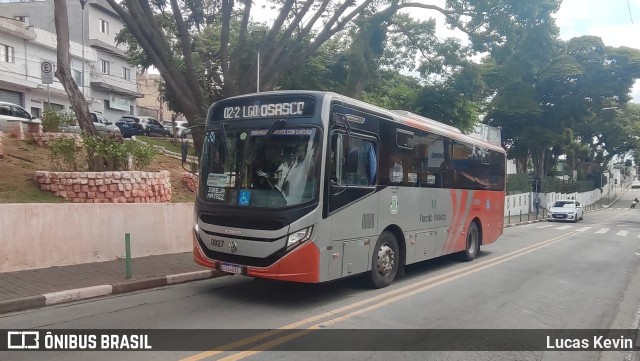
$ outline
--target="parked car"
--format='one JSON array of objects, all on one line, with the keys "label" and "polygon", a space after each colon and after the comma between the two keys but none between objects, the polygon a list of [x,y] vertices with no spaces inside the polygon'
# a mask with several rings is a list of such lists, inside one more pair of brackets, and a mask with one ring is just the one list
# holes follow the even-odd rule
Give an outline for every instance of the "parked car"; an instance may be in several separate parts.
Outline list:
[{"label": "parked car", "polygon": [[583,219],[584,213],[583,207],[578,201],[570,199],[564,199],[555,201],[549,209],[547,219],[549,222],[554,221],[569,221],[576,222]]},{"label": "parked car", "polygon": [[16,104],[5,102],[0,102],[0,131],[7,131],[11,124],[22,123],[41,123],[41,120],[36,117],[31,115],[30,113],[20,106]]},{"label": "parked car", "polygon": [[[95,112],[90,112],[91,117],[94,125],[99,135],[104,136],[120,136],[121,133],[118,127],[111,122],[105,118],[103,114]],[[61,126],[60,128],[61,132],[72,133],[80,133],[81,129],[79,125],[72,126]]]},{"label": "parked car", "polygon": [[156,136],[169,137],[171,132],[167,129],[154,118],[146,116],[131,116],[122,116],[115,124],[120,128],[122,133],[128,136],[135,135]]},{"label": "parked car", "polygon": [[144,130],[143,125],[138,122],[136,122],[134,118],[124,117],[120,119],[115,123],[120,130],[124,138],[130,138],[131,136],[144,135]]},{"label": "parked car", "polygon": [[175,124],[175,130],[173,124],[171,121],[165,121],[161,123],[164,127],[164,128],[169,130],[171,135],[174,136],[174,132],[177,137],[181,137],[182,133],[188,126],[188,122],[186,121],[176,121]]},{"label": "parked car", "polygon": [[631,188],[640,188],[640,180],[634,180],[631,185]]}]

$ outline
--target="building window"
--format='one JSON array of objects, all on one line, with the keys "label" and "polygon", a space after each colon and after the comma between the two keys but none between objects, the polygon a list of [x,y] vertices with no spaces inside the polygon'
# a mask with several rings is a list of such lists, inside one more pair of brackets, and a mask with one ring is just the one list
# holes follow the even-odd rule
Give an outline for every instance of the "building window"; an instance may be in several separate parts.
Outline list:
[{"label": "building window", "polygon": [[110,74],[110,63],[106,60],[102,60],[101,58],[100,62],[101,68],[101,72],[104,74]]},{"label": "building window", "polygon": [[84,86],[83,81],[82,72],[79,70],[73,70],[73,78],[77,85],[80,86]]},{"label": "building window", "polygon": [[104,33],[105,34],[109,34],[109,23],[106,21],[102,19],[100,19],[100,32]]},{"label": "building window", "polygon": [[14,63],[15,59],[15,51],[13,47],[8,45],[0,44],[0,61],[10,63]]},{"label": "building window", "polygon": [[126,80],[131,80],[131,76],[130,69],[126,67],[123,67],[122,73],[122,77]]}]

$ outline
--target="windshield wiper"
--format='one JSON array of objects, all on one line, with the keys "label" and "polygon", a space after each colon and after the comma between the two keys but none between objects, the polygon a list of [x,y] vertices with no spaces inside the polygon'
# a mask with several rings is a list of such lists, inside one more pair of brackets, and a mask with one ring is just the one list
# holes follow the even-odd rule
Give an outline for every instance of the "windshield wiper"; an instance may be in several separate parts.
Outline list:
[{"label": "windshield wiper", "polygon": [[225,153],[225,157],[228,153],[229,155],[229,148],[227,142],[227,135],[225,126],[224,121],[221,120],[220,122],[221,126],[221,130],[223,141]]},{"label": "windshield wiper", "polygon": [[258,142],[256,150],[252,156],[246,159],[254,159],[257,154],[261,154],[265,149],[271,136],[276,132],[274,131],[281,129],[285,127],[287,123],[285,119],[278,119],[274,123],[268,130],[264,137],[258,138]]}]

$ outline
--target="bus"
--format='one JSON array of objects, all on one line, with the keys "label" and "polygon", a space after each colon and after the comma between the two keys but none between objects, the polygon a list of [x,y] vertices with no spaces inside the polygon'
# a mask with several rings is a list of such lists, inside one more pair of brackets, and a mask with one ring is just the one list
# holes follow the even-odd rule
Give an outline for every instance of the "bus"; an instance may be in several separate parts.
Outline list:
[{"label": "bus", "polygon": [[465,135],[457,128],[404,111],[387,110],[331,92],[305,91],[274,91],[231,97],[212,104],[208,111],[199,168],[199,180],[194,212],[193,251],[195,263],[227,273],[294,282],[319,283],[363,273],[374,288],[386,287],[404,271],[404,266],[457,252],[463,260],[471,261],[478,255],[481,246],[494,242],[503,233],[506,159],[503,147]]}]

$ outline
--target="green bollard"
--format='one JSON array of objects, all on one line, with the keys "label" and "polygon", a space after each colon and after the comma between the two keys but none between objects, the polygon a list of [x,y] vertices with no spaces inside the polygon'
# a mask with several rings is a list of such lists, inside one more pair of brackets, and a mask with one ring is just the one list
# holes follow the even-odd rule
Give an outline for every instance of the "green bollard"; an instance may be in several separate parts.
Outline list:
[{"label": "green bollard", "polygon": [[132,278],[131,259],[130,236],[130,234],[129,233],[125,233],[125,253],[126,273],[126,278]]}]

